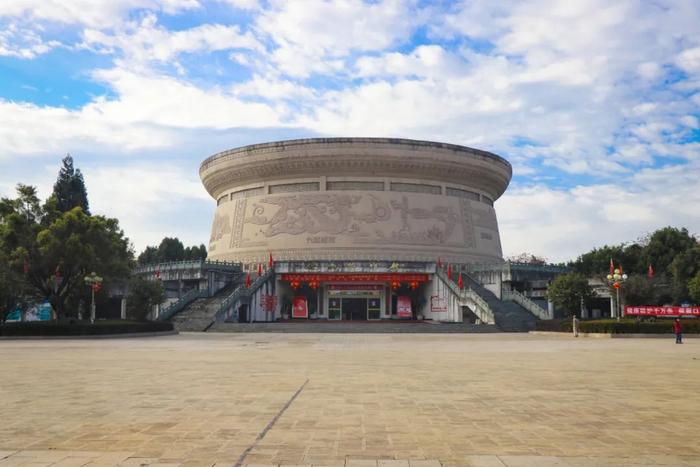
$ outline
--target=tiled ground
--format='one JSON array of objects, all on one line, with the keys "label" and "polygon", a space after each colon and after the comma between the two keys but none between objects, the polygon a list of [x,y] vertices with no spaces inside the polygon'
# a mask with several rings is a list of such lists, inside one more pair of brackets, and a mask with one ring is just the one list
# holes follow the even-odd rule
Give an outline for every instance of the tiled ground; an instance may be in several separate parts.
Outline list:
[{"label": "tiled ground", "polygon": [[[499,334],[483,335],[187,334],[169,337],[116,340],[64,341],[0,341],[0,465],[213,465],[256,464],[376,466],[380,467],[456,465],[511,466],[590,465],[700,465],[700,444],[696,442],[700,418],[700,340],[694,338],[681,346],[668,339],[581,339]],[[299,395],[281,412],[307,380]]]}]

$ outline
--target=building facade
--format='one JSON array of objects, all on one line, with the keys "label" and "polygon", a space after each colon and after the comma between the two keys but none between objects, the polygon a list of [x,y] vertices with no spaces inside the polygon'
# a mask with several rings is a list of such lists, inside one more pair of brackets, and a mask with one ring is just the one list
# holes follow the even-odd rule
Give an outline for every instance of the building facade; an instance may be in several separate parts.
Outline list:
[{"label": "building facade", "polygon": [[246,320],[268,320],[289,314],[305,305],[307,318],[375,320],[406,317],[408,307],[412,315],[447,321],[461,321],[461,314],[441,310],[440,285],[436,278],[436,263],[453,264],[456,271],[461,265],[503,262],[494,202],[503,194],[512,176],[512,166],[504,159],[492,153],[461,146],[424,141],[378,138],[317,138],[258,144],[221,152],[205,160],[199,169],[202,182],[217,204],[208,251],[210,260],[239,262],[253,271],[274,257],[275,278],[264,304],[249,309]]}]

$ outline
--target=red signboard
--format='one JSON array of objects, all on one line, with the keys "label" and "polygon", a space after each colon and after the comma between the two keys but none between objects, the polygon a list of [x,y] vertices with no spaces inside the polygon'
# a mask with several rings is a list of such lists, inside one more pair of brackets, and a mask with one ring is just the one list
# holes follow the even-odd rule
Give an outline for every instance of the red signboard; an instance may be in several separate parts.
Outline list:
[{"label": "red signboard", "polygon": [[695,316],[700,316],[700,307],[684,307],[662,306],[625,306],[624,313],[625,315],[634,316],[678,316],[682,315]]},{"label": "red signboard", "polygon": [[408,318],[412,317],[411,301],[409,296],[401,295],[397,297],[397,316],[401,318]]},{"label": "red signboard", "polygon": [[364,290],[362,291],[369,290],[383,290],[384,286],[380,284],[333,284],[328,286],[328,290]]},{"label": "red signboard", "polygon": [[290,274],[286,273],[281,276],[282,281],[291,282],[390,282],[427,282],[428,278],[428,274],[416,273],[361,273],[322,274],[298,273]]},{"label": "red signboard", "polygon": [[292,318],[308,318],[308,310],[307,301],[305,296],[293,296],[293,301]]}]

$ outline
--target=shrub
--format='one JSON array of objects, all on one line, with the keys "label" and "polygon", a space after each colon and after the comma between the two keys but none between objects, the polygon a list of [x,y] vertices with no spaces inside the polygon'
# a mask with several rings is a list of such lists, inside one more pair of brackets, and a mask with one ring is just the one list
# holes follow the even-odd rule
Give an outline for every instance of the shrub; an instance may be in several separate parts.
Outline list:
[{"label": "shrub", "polygon": [[100,335],[161,332],[173,330],[173,324],[168,322],[133,321],[117,320],[98,321],[94,324],[84,321],[62,320],[64,321],[42,321],[18,323],[6,323],[0,326],[0,336],[77,336]]},{"label": "shrub", "polygon": [[[624,334],[629,333],[652,334],[673,334],[673,319],[665,318],[661,318],[651,321],[637,321],[633,319],[625,319],[618,321],[614,319],[608,319],[584,321],[580,321],[579,326],[579,332]],[[542,331],[567,332],[572,332],[572,319],[565,319],[563,320],[542,320],[537,322],[536,329]],[[691,334],[700,333],[700,319],[681,319],[684,334]]]}]

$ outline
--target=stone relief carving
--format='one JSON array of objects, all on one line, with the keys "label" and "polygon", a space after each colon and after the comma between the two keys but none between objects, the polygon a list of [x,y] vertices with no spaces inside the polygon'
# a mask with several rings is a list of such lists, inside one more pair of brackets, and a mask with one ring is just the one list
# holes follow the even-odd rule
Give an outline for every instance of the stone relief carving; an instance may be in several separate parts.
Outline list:
[{"label": "stone relief carving", "polygon": [[462,224],[464,239],[464,243],[467,248],[475,248],[475,238],[472,215],[472,210],[471,203],[468,199],[462,198],[460,201],[460,205],[462,217]]},{"label": "stone relief carving", "polygon": [[473,209],[474,217],[474,225],[478,227],[482,227],[497,231],[498,231],[498,227],[496,218],[494,210],[477,209]]},{"label": "stone relief carving", "polygon": [[[401,229],[392,231],[388,237],[382,232],[378,230],[376,232],[381,239],[393,241],[408,241],[421,244],[443,244],[447,242],[454,230],[459,218],[452,208],[448,206],[436,206],[429,210],[421,208],[411,208],[406,196],[403,196],[401,201],[395,200],[391,201],[391,207],[400,212],[402,223]],[[412,231],[409,219],[415,219],[419,220],[434,219],[442,223],[442,226],[434,224],[426,230],[418,231]]]},{"label": "stone relief carving", "polygon": [[[360,228],[359,223],[374,223],[387,220],[391,217],[391,211],[387,205],[375,196],[369,195],[372,206],[371,210],[363,213],[354,211],[353,207],[361,201],[362,196],[358,195],[336,194],[304,194],[289,196],[266,197],[253,205],[253,211],[250,217],[245,218],[245,222],[267,227],[262,232],[267,238],[282,234],[296,235],[325,233],[330,235],[347,234],[358,232]],[[277,211],[270,217],[265,216],[265,204],[277,207]]]},{"label": "stone relief carving", "polygon": [[236,206],[233,214],[232,229],[230,247],[235,249],[241,245],[244,225],[244,219],[247,203],[247,198],[236,199]]},{"label": "stone relief carving", "polygon": [[219,240],[225,235],[231,233],[231,228],[229,216],[225,214],[223,215],[216,214],[214,220],[210,240],[210,244]]}]

